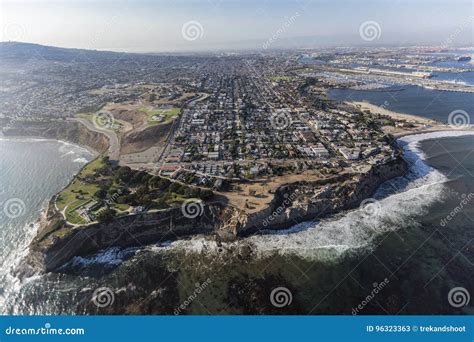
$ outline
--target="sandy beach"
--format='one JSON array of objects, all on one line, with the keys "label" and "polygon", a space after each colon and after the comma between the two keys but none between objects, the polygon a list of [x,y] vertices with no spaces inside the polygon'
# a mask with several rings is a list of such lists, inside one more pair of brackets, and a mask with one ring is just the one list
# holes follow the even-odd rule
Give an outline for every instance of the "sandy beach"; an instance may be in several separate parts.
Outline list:
[{"label": "sandy beach", "polygon": [[470,127],[457,127],[419,116],[391,111],[385,108],[365,102],[345,102],[348,104],[358,107],[363,110],[369,110],[373,113],[388,116],[394,119],[409,122],[415,126],[411,128],[388,126],[383,127],[383,131],[396,137],[400,137],[408,135],[431,132],[448,131],[474,131],[474,128],[471,124]]},{"label": "sandy beach", "polygon": [[420,123],[428,125],[444,125],[437,121],[419,116],[414,115],[395,112],[379,106],[371,104],[367,102],[348,102],[348,103],[359,106],[363,110],[369,110],[373,113],[381,114],[382,115],[386,115],[398,120],[402,120],[415,123]]}]

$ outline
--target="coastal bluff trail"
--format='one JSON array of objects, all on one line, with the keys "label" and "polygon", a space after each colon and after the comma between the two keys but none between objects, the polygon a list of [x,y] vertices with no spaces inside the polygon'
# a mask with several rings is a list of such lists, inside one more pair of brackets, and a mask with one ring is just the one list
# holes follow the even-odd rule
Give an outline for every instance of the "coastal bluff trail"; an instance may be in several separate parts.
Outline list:
[{"label": "coastal bluff trail", "polygon": [[[256,233],[263,228],[268,229],[285,229],[296,223],[323,217],[358,206],[364,199],[371,196],[382,183],[392,178],[404,175],[407,171],[407,164],[400,156],[385,164],[373,166],[369,173],[339,176],[329,181],[306,182],[302,181],[281,186],[268,206],[259,211],[250,213],[219,203],[205,203],[203,213],[197,218],[184,217],[180,207],[152,213],[143,213],[118,217],[109,223],[98,223],[76,227],[65,226],[51,205],[42,221],[37,236],[31,244],[27,263],[34,268],[44,271],[54,271],[74,256],[89,255],[102,249],[115,246],[124,247],[137,246],[199,234],[210,234],[223,241],[230,241]],[[285,200],[291,198],[290,202]]]}]

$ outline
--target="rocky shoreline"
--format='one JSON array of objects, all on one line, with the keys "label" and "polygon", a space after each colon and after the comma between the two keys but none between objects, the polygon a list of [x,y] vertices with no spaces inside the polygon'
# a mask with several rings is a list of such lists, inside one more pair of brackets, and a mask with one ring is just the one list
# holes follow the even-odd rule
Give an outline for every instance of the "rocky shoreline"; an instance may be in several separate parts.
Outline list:
[{"label": "rocky shoreline", "polygon": [[204,203],[199,216],[191,218],[184,216],[180,208],[174,208],[162,211],[129,215],[117,218],[111,223],[98,223],[85,226],[73,227],[64,224],[61,214],[56,211],[53,198],[41,221],[38,233],[30,246],[30,250],[23,268],[19,270],[19,274],[30,274],[34,272],[54,272],[73,257],[89,255],[110,247],[126,247],[139,246],[177,239],[198,234],[212,235],[218,242],[235,240],[241,237],[254,234],[263,229],[269,230],[284,229],[301,222],[318,219],[345,210],[357,207],[365,199],[369,198],[383,182],[405,174],[408,170],[407,164],[400,155],[384,164],[375,165],[366,173],[344,174],[317,181],[301,181],[284,185],[277,189],[273,199],[267,207],[257,212],[251,213],[220,203]]},{"label": "rocky shoreline", "polygon": [[[269,230],[285,229],[301,222],[320,219],[341,211],[357,207],[365,199],[369,198],[383,182],[405,174],[408,170],[407,164],[400,155],[384,164],[374,165],[365,173],[343,174],[315,181],[302,181],[290,183],[280,186],[275,192],[274,197],[268,206],[256,212],[249,213],[221,202],[209,202],[204,204],[198,217],[189,218],[184,216],[180,208],[174,208],[162,211],[129,215],[118,217],[111,223],[103,224],[97,223],[84,226],[73,227],[65,223],[62,214],[56,210],[53,197],[41,218],[37,235],[30,245],[29,253],[22,267],[18,271],[19,275],[28,275],[38,272],[57,272],[59,268],[73,257],[89,255],[110,247],[134,247],[201,234],[213,236],[217,242],[230,241],[257,233],[262,229]],[[58,121],[53,124],[41,123],[31,126],[16,127],[8,130],[6,136],[32,136],[62,140],[81,145],[98,153],[106,152],[109,144],[107,137],[102,134],[90,131],[78,122],[64,121],[58,127]]]}]

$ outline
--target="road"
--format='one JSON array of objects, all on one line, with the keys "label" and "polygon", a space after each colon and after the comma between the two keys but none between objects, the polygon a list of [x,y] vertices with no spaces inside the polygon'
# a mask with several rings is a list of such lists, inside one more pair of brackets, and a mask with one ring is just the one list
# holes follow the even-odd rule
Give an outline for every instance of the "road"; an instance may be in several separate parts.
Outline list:
[{"label": "road", "polygon": [[163,164],[162,159],[165,156],[169,149],[173,140],[175,134],[179,129],[181,117],[184,115],[184,110],[187,108],[192,107],[195,103],[204,100],[210,95],[205,93],[200,93],[197,98],[193,98],[187,101],[181,108],[181,115],[173,121],[173,125],[170,130],[162,151],[157,159],[157,165],[160,166]]},{"label": "road", "polygon": [[79,122],[91,131],[92,131],[104,134],[109,140],[109,144],[108,155],[111,160],[118,161],[120,153],[120,145],[119,140],[117,136],[114,132],[96,127],[94,124],[86,119],[80,118],[73,118],[70,120]]}]

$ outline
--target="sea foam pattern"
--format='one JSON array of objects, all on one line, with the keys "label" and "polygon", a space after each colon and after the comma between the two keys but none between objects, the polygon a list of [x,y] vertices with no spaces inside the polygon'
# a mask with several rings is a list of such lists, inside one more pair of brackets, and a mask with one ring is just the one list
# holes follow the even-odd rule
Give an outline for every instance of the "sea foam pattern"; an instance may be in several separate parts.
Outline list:
[{"label": "sea foam pattern", "polygon": [[[409,173],[405,176],[396,178],[384,183],[373,196],[378,201],[379,209],[375,215],[367,216],[360,208],[351,210],[320,221],[303,222],[285,230],[268,232],[264,235],[255,235],[242,240],[246,243],[250,243],[254,246],[256,254],[262,256],[273,254],[290,254],[305,258],[333,258],[351,250],[372,248],[376,237],[384,233],[404,228],[408,226],[416,225],[416,217],[424,214],[430,206],[437,201],[441,201],[447,188],[444,184],[447,180],[445,176],[425,163],[425,156],[419,148],[420,142],[424,140],[448,137],[454,137],[474,134],[468,131],[426,133],[408,136],[398,139],[405,152],[405,158],[409,166]],[[189,252],[204,253],[213,251],[217,248],[214,242],[200,238],[196,238],[189,241],[175,241],[168,248],[177,248],[184,249]],[[243,242],[239,241],[228,245],[235,245]]]}]

